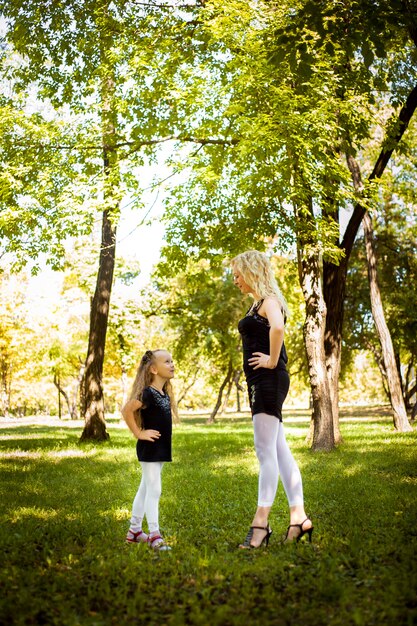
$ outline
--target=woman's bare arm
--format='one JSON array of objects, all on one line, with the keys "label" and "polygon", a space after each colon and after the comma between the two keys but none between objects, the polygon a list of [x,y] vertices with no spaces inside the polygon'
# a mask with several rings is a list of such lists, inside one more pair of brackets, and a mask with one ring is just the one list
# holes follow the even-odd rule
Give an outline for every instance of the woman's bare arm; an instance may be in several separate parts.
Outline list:
[{"label": "woman's bare arm", "polygon": [[267,318],[270,325],[270,354],[268,355],[258,352],[253,353],[253,357],[247,361],[255,369],[262,368],[274,369],[278,362],[284,338],[284,319],[279,302],[274,298],[270,297],[265,299],[258,313]]}]

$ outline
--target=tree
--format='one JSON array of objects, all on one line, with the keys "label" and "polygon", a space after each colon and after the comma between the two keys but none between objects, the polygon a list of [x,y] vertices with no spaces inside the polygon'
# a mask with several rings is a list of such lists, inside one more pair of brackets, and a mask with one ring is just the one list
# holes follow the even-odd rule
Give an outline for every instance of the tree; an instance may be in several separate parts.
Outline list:
[{"label": "tree", "polygon": [[[108,0],[81,2],[74,0],[60,4],[28,3],[16,0],[0,3],[0,10],[7,22],[7,40],[12,49],[22,56],[22,63],[6,68],[13,76],[17,88],[23,90],[33,85],[37,85],[37,97],[46,101],[57,111],[68,111],[80,121],[71,140],[55,142],[49,135],[35,142],[34,152],[39,155],[47,146],[51,151],[72,156],[72,172],[80,182],[96,181],[97,195],[89,205],[97,205],[102,214],[102,231],[96,287],[91,302],[89,338],[84,379],[85,413],[86,423],[81,439],[105,440],[108,436],[105,428],[102,377],[105,345],[115,260],[116,233],[121,197],[130,189],[137,198],[140,186],[131,171],[143,162],[142,146],[148,146],[149,155],[152,146],[167,140],[166,105],[160,94],[170,93],[173,74],[183,71],[181,65],[197,27],[192,18],[195,5],[183,6],[180,12],[173,6],[120,1],[112,2]],[[153,44],[158,38],[160,47],[156,50]],[[35,215],[34,228],[39,226]],[[78,210],[72,205],[71,214]],[[54,223],[61,217],[59,211]],[[42,206],[42,198],[36,199]]]},{"label": "tree", "polygon": [[397,430],[404,432],[412,430],[408,422],[407,415],[401,385],[400,378],[396,363],[393,345],[388,326],[386,322],[381,297],[381,293],[378,282],[377,265],[377,258],[375,249],[372,222],[371,218],[367,212],[363,219],[368,271],[368,277],[370,290],[372,313],[380,342],[384,366],[389,392],[390,401],[393,409],[394,425]]},{"label": "tree", "polygon": [[[396,373],[400,380],[399,387],[404,399],[405,405],[411,410],[410,400],[416,390],[412,372],[417,353],[416,338],[415,292],[416,268],[414,250],[416,234],[415,213],[415,185],[413,167],[404,167],[404,162],[407,158],[407,154],[395,158],[395,174],[386,177],[381,195],[379,211],[374,215],[372,246],[378,259],[378,286],[384,305],[384,312],[393,345],[394,360]],[[390,386],[389,375],[386,368],[380,341],[376,337],[373,323],[371,298],[365,282],[367,263],[363,236],[356,241],[352,254],[352,260],[348,276],[347,317],[343,333],[349,348],[365,348],[371,351],[380,370],[387,396],[390,400]]]},{"label": "tree", "polygon": [[[217,84],[210,83],[210,103],[205,109],[200,129],[222,131],[223,145],[208,147],[194,156],[194,166],[186,184],[174,191],[169,226],[170,259],[180,265],[189,253],[217,257],[249,247],[266,247],[272,239],[282,251],[296,244],[300,263],[300,277],[306,303],[306,343],[314,402],[315,430],[314,449],[331,449],[339,439],[337,386],[340,368],[341,340],[346,273],[352,246],[364,214],[372,201],[371,187],[375,187],[406,130],[417,104],[417,93],[409,67],[415,64],[414,27],[413,14],[405,4],[379,3],[377,15],[373,3],[347,2],[344,7],[326,1],[318,3],[301,2],[294,6],[271,3],[257,4],[212,3],[206,10],[206,29],[215,43],[223,42],[223,53],[211,75],[217,77]],[[369,137],[385,131],[385,137],[378,149],[371,143],[375,161],[363,190],[359,194],[344,158],[370,161]],[[340,232],[339,211],[351,206],[352,216],[344,233]],[[377,114],[390,117],[385,129],[375,124]]]},{"label": "tree", "polygon": [[22,363],[24,350],[24,345],[27,341],[27,337],[23,338],[24,334],[29,333],[24,306],[25,299],[24,292],[24,285],[15,280],[11,280],[9,275],[2,273],[0,277],[1,294],[0,337],[0,409],[2,415],[8,416],[10,410],[13,378],[17,373]]}]

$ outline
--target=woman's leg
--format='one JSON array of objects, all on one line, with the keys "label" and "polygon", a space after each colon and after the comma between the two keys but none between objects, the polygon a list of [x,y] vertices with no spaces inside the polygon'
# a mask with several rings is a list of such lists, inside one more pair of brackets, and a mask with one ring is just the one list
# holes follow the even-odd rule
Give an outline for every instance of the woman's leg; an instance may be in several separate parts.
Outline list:
[{"label": "woman's leg", "polygon": [[146,486],[146,492],[144,502],[144,509],[148,524],[149,531],[151,535],[159,532],[159,501],[161,494],[161,475],[163,464],[163,462],[141,462],[143,476]]},{"label": "woman's leg", "polygon": [[[287,443],[283,424],[279,423],[277,442],[277,455],[280,474],[290,509],[290,524],[303,524],[303,530],[306,530],[312,526],[311,520],[306,520],[307,516],[304,509],[304,504],[302,480],[300,471]],[[288,537],[290,541],[298,536],[301,530],[296,527],[289,530]]]},{"label": "woman's leg", "polygon": [[284,425],[279,421],[278,428],[278,432],[276,442],[276,446],[279,471],[287,497],[289,506],[291,507],[304,505],[302,481],[301,474],[297,464],[291,452],[285,437]]},{"label": "woman's leg", "polygon": [[254,440],[257,457],[259,461],[258,503],[258,507],[271,507],[274,501],[278,484],[279,474],[279,468],[277,456],[277,443],[278,429],[280,422],[276,417],[264,413],[260,413],[253,416],[254,430]]},{"label": "woman's leg", "polygon": [[[258,506],[252,524],[254,526],[266,527],[268,523],[268,516],[275,498],[278,482],[279,474],[277,456],[277,440],[279,420],[274,416],[263,413],[258,413],[253,416],[255,449],[259,461]],[[258,547],[265,536],[265,530],[254,529],[251,545]]]}]

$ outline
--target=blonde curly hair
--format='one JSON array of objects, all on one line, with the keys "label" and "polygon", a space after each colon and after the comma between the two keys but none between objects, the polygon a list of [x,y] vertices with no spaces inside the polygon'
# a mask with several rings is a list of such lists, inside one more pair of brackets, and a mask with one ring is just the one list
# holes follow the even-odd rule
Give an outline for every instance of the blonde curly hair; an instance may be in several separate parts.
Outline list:
[{"label": "blonde curly hair", "polygon": [[287,303],[278,285],[268,256],[264,253],[254,250],[249,250],[234,257],[230,262],[233,271],[238,271],[242,276],[245,282],[263,299],[269,297],[273,297],[277,298],[281,306],[285,319],[287,319],[289,312]]}]

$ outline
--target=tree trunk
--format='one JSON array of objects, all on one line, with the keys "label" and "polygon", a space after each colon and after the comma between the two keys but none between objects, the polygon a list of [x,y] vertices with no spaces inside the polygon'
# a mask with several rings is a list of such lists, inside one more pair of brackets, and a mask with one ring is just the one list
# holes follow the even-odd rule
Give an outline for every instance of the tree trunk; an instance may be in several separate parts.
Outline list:
[{"label": "tree trunk", "polygon": [[122,364],[121,384],[122,388],[122,407],[125,405],[128,399],[128,379],[126,367]]},{"label": "tree trunk", "polygon": [[413,387],[409,388],[406,393],[406,407],[408,404],[408,410],[411,410],[413,404],[411,400],[412,397],[416,395],[417,391],[417,384],[414,384]]},{"label": "tree trunk", "polygon": [[370,342],[366,342],[367,349],[371,352],[374,357],[376,363],[380,372],[382,381],[383,387],[389,402],[391,403],[390,395],[390,391],[387,382],[387,375],[381,351],[375,346]]},{"label": "tree trunk", "polygon": [[[193,376],[190,382],[187,383],[182,390],[182,391],[177,401],[177,406],[183,401],[186,396],[188,392],[194,385],[197,379],[199,371],[199,366],[197,365],[193,370]],[[189,372],[186,377],[186,381],[188,379],[191,374],[191,372]]]},{"label": "tree trunk", "polygon": [[412,356],[407,366],[406,375],[404,397],[407,411],[410,411],[412,407],[412,397],[416,394],[417,390],[417,384],[415,375],[414,362],[414,356]]},{"label": "tree trunk", "polygon": [[85,368],[85,362],[82,361],[80,357],[78,357],[80,362],[79,371],[77,379],[78,386],[79,402],[79,411],[80,415],[84,416],[86,412],[85,388],[84,384]]},{"label": "tree trunk", "polygon": [[320,260],[317,253],[313,251],[309,251],[307,246],[303,251],[298,244],[298,262],[300,281],[306,305],[306,317],[304,327],[304,334],[313,404],[313,412],[314,428],[312,446],[313,450],[332,450],[335,445],[331,397],[327,372],[324,344],[326,317],[326,306],[323,295],[320,277]]},{"label": "tree trunk", "polygon": [[229,380],[227,385],[227,389],[225,395],[222,405],[220,413],[223,414],[226,410],[228,403],[229,403],[231,391],[234,383],[234,372],[232,372],[232,374]]},{"label": "tree trunk", "polygon": [[55,372],[54,375],[54,381],[53,379],[54,384],[58,390],[58,400],[59,414],[59,418],[60,420],[62,416],[61,411],[61,395],[63,396],[66,402],[69,416],[71,419],[71,405],[70,400],[68,395],[64,389],[61,385],[61,383],[60,374]]},{"label": "tree trunk", "polygon": [[115,229],[111,225],[107,210],[103,215],[102,240],[100,255],[100,261],[95,293],[91,303],[89,341],[84,377],[84,389],[86,410],[85,415],[85,426],[80,440],[91,440],[103,441],[109,438],[106,428],[104,412],[104,401],[102,381],[102,376],[107,328],[112,284],[115,260]]},{"label": "tree trunk", "polygon": [[[365,205],[359,198],[344,234],[340,246],[346,255],[338,266],[330,262],[323,262],[323,294],[327,307],[325,341],[325,350],[333,409],[337,408],[334,417],[335,437],[336,441],[340,439],[337,401],[338,403],[338,381],[340,370],[341,344],[347,273],[348,265],[353,245],[366,210]],[[417,106],[417,85],[410,93],[398,116],[396,123],[391,125],[394,130],[394,134],[388,137],[381,150],[372,172],[368,178],[368,182],[381,178],[387,164],[394,150],[401,140],[403,135],[407,128]],[[349,154],[347,160],[350,169],[355,190],[359,197],[364,193],[358,165]],[[412,33],[414,42],[416,33]]]},{"label": "tree trunk", "polygon": [[95,292],[91,302],[89,339],[84,378],[85,408],[85,425],[80,441],[90,440],[103,441],[110,438],[106,430],[102,376],[109,311],[115,261],[116,231],[115,222],[119,214],[120,191],[120,174],[117,150],[114,146],[117,141],[117,115],[115,103],[115,88],[114,69],[108,60],[108,53],[112,45],[111,36],[107,35],[102,44],[102,58],[109,63],[102,79],[102,112],[104,184],[104,202],[105,208],[103,212],[101,244],[98,273]]},{"label": "tree trunk", "polygon": [[10,404],[11,388],[11,367],[9,364],[8,359],[2,357],[0,369],[1,373],[1,412],[4,417],[8,417],[9,415]]},{"label": "tree trunk", "polygon": [[385,318],[377,275],[377,262],[373,236],[372,220],[367,212],[363,219],[368,269],[368,277],[370,289],[372,316],[378,333],[381,346],[385,370],[387,374],[387,382],[389,389],[395,429],[401,432],[406,432],[412,430],[408,420],[393,346],[390,333]]},{"label": "tree trunk", "polygon": [[236,404],[237,412],[240,413],[241,411],[240,391],[242,391],[243,390],[241,385],[239,381],[244,370],[240,369],[238,370],[237,370],[233,381],[235,385],[236,389]]},{"label": "tree trunk", "polygon": [[342,332],[343,325],[345,290],[346,286],[346,266],[343,259],[338,267],[328,262],[323,262],[323,295],[326,306],[326,324],[324,342],[324,346],[326,358],[326,365],[332,405],[333,424],[335,441],[337,443],[341,443],[342,439],[340,431],[339,418],[339,380],[341,364]]},{"label": "tree trunk", "polygon": [[217,399],[216,404],[211,414],[209,420],[208,418],[207,423],[214,423],[218,411],[221,405],[222,398],[224,389],[229,382],[232,376],[233,370],[233,365],[231,359],[229,362],[227,373],[220,387]]}]

